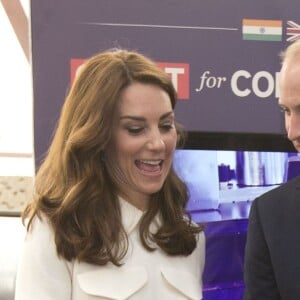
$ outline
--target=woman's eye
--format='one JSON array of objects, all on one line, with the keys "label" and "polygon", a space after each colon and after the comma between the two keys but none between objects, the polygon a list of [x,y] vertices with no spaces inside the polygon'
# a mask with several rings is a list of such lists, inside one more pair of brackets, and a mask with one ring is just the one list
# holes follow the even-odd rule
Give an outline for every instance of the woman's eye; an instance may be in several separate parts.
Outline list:
[{"label": "woman's eye", "polygon": [[135,135],[136,135],[142,132],[143,131],[143,127],[128,127],[127,130],[130,134]]},{"label": "woman's eye", "polygon": [[167,123],[169,124],[164,124],[160,127],[165,131],[169,131],[173,129],[174,127],[173,123]]}]

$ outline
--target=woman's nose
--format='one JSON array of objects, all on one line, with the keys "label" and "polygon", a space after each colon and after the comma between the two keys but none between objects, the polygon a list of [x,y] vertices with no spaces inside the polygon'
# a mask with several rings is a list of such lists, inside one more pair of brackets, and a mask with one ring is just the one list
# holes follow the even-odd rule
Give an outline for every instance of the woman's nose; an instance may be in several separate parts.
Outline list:
[{"label": "woman's nose", "polygon": [[153,150],[160,150],[164,148],[165,146],[165,145],[164,141],[160,132],[155,130],[156,131],[151,132],[150,136],[149,136],[147,144],[150,149]]}]

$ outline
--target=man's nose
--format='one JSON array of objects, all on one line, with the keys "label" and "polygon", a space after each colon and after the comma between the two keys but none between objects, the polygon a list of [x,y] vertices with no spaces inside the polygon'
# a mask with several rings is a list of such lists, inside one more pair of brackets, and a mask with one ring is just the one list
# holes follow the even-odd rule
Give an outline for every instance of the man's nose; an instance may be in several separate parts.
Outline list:
[{"label": "man's nose", "polygon": [[292,114],[286,121],[286,127],[288,138],[288,139],[292,141],[296,139],[300,138],[300,115],[298,114]]}]

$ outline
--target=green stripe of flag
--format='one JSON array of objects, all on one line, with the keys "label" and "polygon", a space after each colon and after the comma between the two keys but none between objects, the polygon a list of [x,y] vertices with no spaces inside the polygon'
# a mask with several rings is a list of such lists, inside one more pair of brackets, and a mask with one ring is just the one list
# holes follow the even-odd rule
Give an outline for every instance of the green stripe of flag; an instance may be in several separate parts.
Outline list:
[{"label": "green stripe of flag", "polygon": [[275,35],[265,34],[267,35],[259,34],[243,34],[243,40],[250,40],[267,41],[280,41],[282,40],[282,36],[280,35]]}]

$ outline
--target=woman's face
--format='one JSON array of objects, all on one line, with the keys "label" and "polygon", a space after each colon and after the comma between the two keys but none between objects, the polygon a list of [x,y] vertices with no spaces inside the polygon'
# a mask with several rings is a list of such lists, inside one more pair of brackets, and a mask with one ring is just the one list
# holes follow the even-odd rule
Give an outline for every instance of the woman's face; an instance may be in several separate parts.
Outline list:
[{"label": "woman's face", "polygon": [[146,209],[150,195],[160,190],[170,170],[176,145],[177,137],[174,121],[174,113],[171,104],[170,98],[166,92],[156,85],[137,83],[133,83],[123,91],[119,105],[119,113],[116,128],[115,126],[112,146],[106,154],[114,176],[117,180],[117,183],[122,196],[126,197],[126,200],[142,210]]}]

